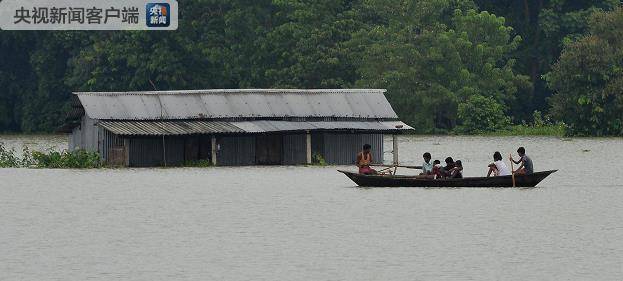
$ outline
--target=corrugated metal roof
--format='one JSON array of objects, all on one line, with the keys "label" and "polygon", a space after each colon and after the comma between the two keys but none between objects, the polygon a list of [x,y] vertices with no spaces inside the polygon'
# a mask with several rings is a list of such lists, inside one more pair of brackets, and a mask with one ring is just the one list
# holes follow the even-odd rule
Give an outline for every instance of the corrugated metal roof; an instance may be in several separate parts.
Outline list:
[{"label": "corrugated metal roof", "polygon": [[99,125],[117,135],[182,135],[201,134],[224,133],[243,133],[244,131],[228,122],[208,121],[100,121]]},{"label": "corrugated metal roof", "polygon": [[316,121],[312,122],[302,121],[282,121],[272,120],[250,121],[231,122],[211,121],[195,121],[191,120],[177,121],[173,120],[171,121],[102,121],[97,123],[102,127],[117,135],[143,135],[147,136],[164,135],[180,135],[203,134],[226,133],[256,133],[279,132],[309,131],[326,130],[352,130],[393,132],[413,129],[411,127],[399,121]]},{"label": "corrugated metal roof", "polygon": [[377,89],[309,90],[279,89],[245,89],[241,90],[214,90],[139,92],[83,92],[75,93],[79,98],[89,118],[104,120],[137,120],[234,118],[238,117],[251,118],[314,117],[397,119],[396,114],[384,95],[385,90]]},{"label": "corrugated metal roof", "polygon": [[290,121],[266,120],[260,120],[258,121],[248,121],[232,122],[232,124],[248,133],[278,132],[285,131],[298,131],[331,130],[352,130],[375,131],[396,131],[413,130],[413,128],[400,121],[306,121],[302,122]]}]

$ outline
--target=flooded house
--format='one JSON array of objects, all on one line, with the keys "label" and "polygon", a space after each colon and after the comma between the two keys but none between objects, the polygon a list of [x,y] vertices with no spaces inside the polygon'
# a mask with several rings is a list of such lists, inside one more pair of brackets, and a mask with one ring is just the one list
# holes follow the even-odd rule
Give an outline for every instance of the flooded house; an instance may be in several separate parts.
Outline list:
[{"label": "flooded house", "polygon": [[372,145],[374,159],[382,162],[384,149],[383,140],[384,135],[401,133],[413,129],[399,120],[381,89],[302,90],[292,89],[229,89],[223,90],[156,91],[134,92],[78,92],[74,94],[67,121],[60,131],[69,134],[69,150],[82,149],[98,152],[108,164],[135,167],[166,166],[179,166],[200,161],[222,166],[251,165],[295,165],[323,161],[328,164],[354,164],[357,153],[366,142]]}]

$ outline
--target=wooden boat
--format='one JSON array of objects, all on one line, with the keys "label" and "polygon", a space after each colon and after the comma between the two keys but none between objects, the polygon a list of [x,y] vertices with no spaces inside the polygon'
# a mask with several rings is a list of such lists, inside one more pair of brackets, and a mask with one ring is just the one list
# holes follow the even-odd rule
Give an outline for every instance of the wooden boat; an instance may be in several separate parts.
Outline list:
[{"label": "wooden boat", "polygon": [[[424,179],[413,176],[397,175],[366,175],[345,171],[337,170],[344,174],[359,186],[364,187],[513,187],[512,176],[484,177],[469,177],[458,179]],[[551,174],[558,170],[547,171],[537,172],[530,175],[515,175],[516,187],[534,187]]]}]

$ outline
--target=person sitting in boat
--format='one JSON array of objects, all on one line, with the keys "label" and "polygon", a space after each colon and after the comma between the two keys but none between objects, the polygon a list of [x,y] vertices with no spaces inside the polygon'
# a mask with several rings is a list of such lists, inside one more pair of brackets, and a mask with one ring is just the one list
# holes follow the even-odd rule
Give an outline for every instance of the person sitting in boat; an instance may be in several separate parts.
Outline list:
[{"label": "person sitting in boat", "polygon": [[443,167],[441,166],[441,162],[438,160],[434,160],[433,162],[433,166],[432,173],[433,179],[438,179],[443,177],[442,172]]},{"label": "person sitting in boat", "polygon": [[489,169],[487,176],[488,177],[490,177],[492,173],[495,176],[507,176],[512,174],[506,164],[502,161],[503,159],[501,153],[497,150],[493,155],[494,162],[488,165]]},{"label": "person sitting in boat", "polygon": [[441,177],[444,178],[451,177],[452,173],[452,171],[455,167],[456,165],[452,157],[447,157],[445,160],[446,166],[442,168],[441,169]]},{"label": "person sitting in boat", "polygon": [[450,171],[450,178],[463,178],[462,172],[463,170],[463,168],[461,160],[457,160],[454,164],[454,169],[453,167]]},{"label": "person sitting in boat", "polygon": [[426,179],[433,179],[436,177],[433,173],[434,165],[431,161],[432,155],[428,152],[427,152],[423,154],[424,162],[421,167],[422,171],[417,177],[419,178]]},{"label": "person sitting in boat", "polygon": [[431,163],[432,156],[431,155],[429,152],[427,152],[423,154],[424,163],[422,165],[422,173],[419,175],[428,176],[429,176],[433,174],[432,172],[433,170],[433,163]]},{"label": "person sitting in boat", "polygon": [[520,167],[515,171],[514,172],[515,174],[524,175],[529,175],[533,173],[533,163],[531,159],[526,155],[525,148],[520,146],[517,150],[518,155],[519,153],[520,159],[516,162],[511,155],[509,160],[516,164],[520,164],[521,163]]},{"label": "person sitting in boat", "polygon": [[371,146],[370,144],[365,144],[362,151],[357,154],[357,159],[356,163],[360,174],[367,174],[365,175],[377,174],[378,172],[370,167],[372,163]]}]

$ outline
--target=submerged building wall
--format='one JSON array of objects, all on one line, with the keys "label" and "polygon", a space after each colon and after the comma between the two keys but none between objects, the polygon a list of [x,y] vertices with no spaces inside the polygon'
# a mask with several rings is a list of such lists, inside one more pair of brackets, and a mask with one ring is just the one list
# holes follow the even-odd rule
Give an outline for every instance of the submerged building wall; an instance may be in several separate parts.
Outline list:
[{"label": "submerged building wall", "polygon": [[[98,126],[95,120],[85,117],[80,127],[75,128],[70,138],[70,149],[84,149],[98,152],[104,160],[111,164],[135,167],[180,166],[199,160],[212,161],[212,135],[165,136],[163,141],[163,136],[118,136]],[[271,165],[301,165],[307,163],[307,133],[286,133],[221,135],[216,137],[216,162],[218,166]],[[356,155],[366,143],[372,145],[372,153],[374,162],[381,163],[383,159],[383,134],[375,134],[352,132],[336,132],[311,132],[311,151],[314,158],[320,155],[329,165],[353,165],[356,161]]]},{"label": "submerged building wall", "polygon": [[204,160],[208,161],[212,158],[209,152],[211,149],[210,138],[205,136],[177,136],[173,137],[169,136],[163,138],[161,137],[135,137],[127,138],[125,143],[128,145],[128,165],[134,167],[171,166],[180,166],[200,160]]},{"label": "submerged building wall", "polygon": [[[307,163],[307,146],[306,133],[296,134],[279,134],[218,137],[217,165],[229,166],[265,164],[286,165],[301,165]],[[355,163],[357,153],[362,150],[363,145],[367,143],[372,146],[373,160],[378,163],[382,163],[384,150],[383,139],[383,134],[375,134],[319,132],[321,133],[312,133],[312,155],[320,155],[328,165],[351,165]],[[262,152],[258,151],[267,147],[276,151]],[[266,139],[273,139],[275,143],[265,142]],[[259,137],[265,140],[260,143]],[[280,138],[271,138],[275,136]]]},{"label": "submerged building wall", "polygon": [[223,136],[217,138],[217,165],[226,166],[232,166],[255,165],[255,136],[250,136]]},{"label": "submerged building wall", "polygon": [[84,116],[81,120],[80,126],[74,128],[70,136],[69,141],[69,150],[82,149],[92,151],[99,152],[98,147],[99,136],[98,131],[99,129],[97,125],[95,120],[88,117]]},{"label": "submerged building wall", "polygon": [[288,134],[283,136],[282,165],[295,165],[306,164],[307,158],[307,149],[306,134]]},{"label": "submerged building wall", "polygon": [[383,134],[370,134],[348,133],[325,133],[323,136],[323,143],[322,145],[324,158],[327,164],[340,165],[350,165],[355,163],[357,153],[361,151],[364,144],[370,144],[372,147],[372,155],[374,163],[382,163],[383,159]]},{"label": "submerged building wall", "polygon": [[165,137],[163,142],[162,137],[152,137],[148,138],[132,138],[128,139],[128,157],[129,165],[135,167],[164,166],[180,166],[184,164],[184,140],[180,138]]}]

